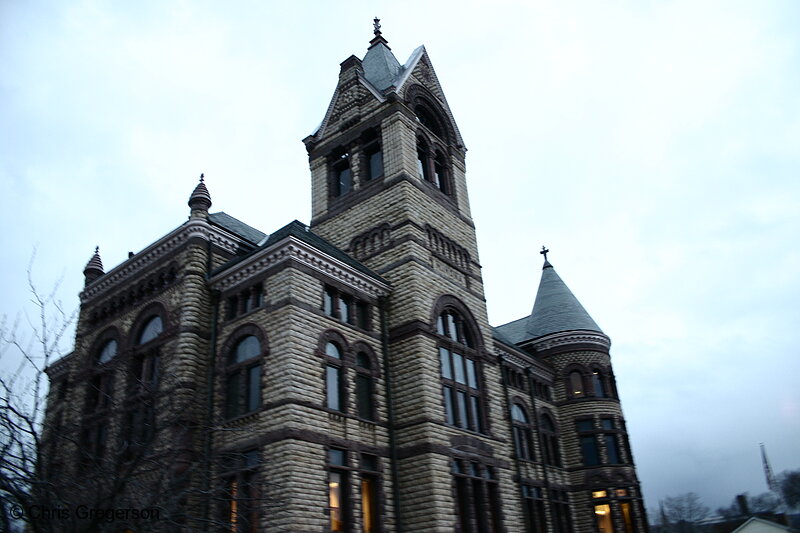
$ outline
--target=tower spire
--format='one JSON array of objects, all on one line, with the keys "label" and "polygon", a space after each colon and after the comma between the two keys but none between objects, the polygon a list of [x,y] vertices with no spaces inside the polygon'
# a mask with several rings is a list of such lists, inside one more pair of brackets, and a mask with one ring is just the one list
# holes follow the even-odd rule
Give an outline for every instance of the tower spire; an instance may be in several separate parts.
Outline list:
[{"label": "tower spire", "polygon": [[388,41],[382,36],[380,20],[377,16],[373,19],[373,32],[375,36],[370,42],[369,51],[375,47],[380,44],[384,45],[387,49],[391,49],[388,46]]}]

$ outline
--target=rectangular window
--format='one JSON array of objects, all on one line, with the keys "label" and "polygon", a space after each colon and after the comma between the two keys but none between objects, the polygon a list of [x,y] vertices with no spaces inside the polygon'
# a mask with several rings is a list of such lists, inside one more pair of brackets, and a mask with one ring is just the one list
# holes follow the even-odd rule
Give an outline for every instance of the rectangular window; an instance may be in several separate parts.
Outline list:
[{"label": "rectangular window", "polygon": [[359,301],[356,305],[357,324],[356,325],[361,328],[367,330],[369,329],[369,305],[364,302]]},{"label": "rectangular window", "polygon": [[573,529],[568,496],[566,492],[558,490],[550,490],[550,501],[554,533],[572,533]]},{"label": "rectangular window", "polygon": [[362,533],[377,533],[377,524],[379,519],[377,515],[377,480],[376,476],[369,474],[361,474],[361,502],[362,524]]},{"label": "rectangular window", "polygon": [[334,311],[335,293],[330,289],[325,288],[324,295],[323,307],[324,313],[329,316],[334,316]]},{"label": "rectangular window", "polygon": [[455,409],[452,388],[445,386],[443,389],[444,393],[445,409],[446,420],[449,425],[455,425]]},{"label": "rectangular window", "polygon": [[338,300],[339,306],[339,319],[343,322],[350,322],[350,311],[351,303],[349,298],[340,296]]},{"label": "rectangular window", "polygon": [[620,456],[619,448],[617,440],[616,435],[612,434],[606,434],[604,437],[608,459],[609,464],[618,464],[622,462]]},{"label": "rectangular window", "polygon": [[240,412],[239,406],[240,402],[239,383],[239,373],[235,373],[228,376],[226,382],[226,400],[225,409],[227,418],[232,418],[238,416]]},{"label": "rectangular window", "polygon": [[634,533],[633,520],[631,509],[631,502],[621,502],[620,507],[622,512],[623,522],[625,529],[625,533]]},{"label": "rectangular window", "polygon": [[455,460],[452,470],[456,492],[456,507],[461,533],[499,533],[503,530],[500,518],[500,503],[497,482],[491,467],[472,462],[468,472],[464,472],[459,460]]},{"label": "rectangular window", "polygon": [[343,168],[339,167],[336,171],[337,180],[336,185],[335,196],[341,196],[351,191],[352,187],[352,174],[349,166]]},{"label": "rectangular window", "polygon": [[367,179],[371,180],[379,177],[383,175],[383,164],[382,153],[379,149],[369,153],[368,158],[368,168]]},{"label": "rectangular window", "polygon": [[524,508],[526,525],[526,531],[529,533],[546,533],[546,522],[544,502],[540,488],[526,485],[523,485]]},{"label": "rectangular window", "polygon": [[373,395],[372,386],[372,379],[370,375],[358,374],[356,378],[356,394],[358,414],[359,417],[368,420],[374,420],[374,415]]},{"label": "rectangular window", "polygon": [[466,399],[466,394],[462,391],[457,391],[458,409],[458,425],[463,428],[467,428],[468,426],[467,406]]},{"label": "rectangular window", "polygon": [[613,533],[614,531],[612,523],[610,506],[607,504],[602,504],[598,505],[595,505],[594,508],[597,526],[599,533]]},{"label": "rectangular window", "polygon": [[600,464],[600,459],[597,445],[597,441],[594,435],[580,437],[580,445],[584,466],[592,466]]},{"label": "rectangular window", "polygon": [[478,388],[474,361],[470,359],[466,359],[467,369],[467,383],[469,387],[477,389]]},{"label": "rectangular window", "polygon": [[453,376],[449,354],[449,353],[444,347],[439,349],[440,354],[441,368],[441,374],[443,378],[449,379],[453,379]]},{"label": "rectangular window", "polygon": [[334,532],[347,531],[347,471],[336,467],[345,467],[346,463],[346,451],[338,449],[330,449],[328,452],[328,462],[330,467],[328,476],[329,510],[329,531]]},{"label": "rectangular window", "polygon": [[462,384],[466,384],[465,372],[464,367],[464,357],[457,353],[453,353],[453,364],[455,368],[455,379],[458,383]]},{"label": "rectangular window", "polygon": [[261,371],[261,365],[258,365],[251,367],[247,370],[248,374],[247,402],[246,409],[247,413],[253,411],[260,407],[261,403],[260,387]]},{"label": "rectangular window", "polygon": [[328,365],[326,368],[326,383],[327,407],[334,410],[341,411],[342,406],[341,389],[341,369],[338,367]]}]

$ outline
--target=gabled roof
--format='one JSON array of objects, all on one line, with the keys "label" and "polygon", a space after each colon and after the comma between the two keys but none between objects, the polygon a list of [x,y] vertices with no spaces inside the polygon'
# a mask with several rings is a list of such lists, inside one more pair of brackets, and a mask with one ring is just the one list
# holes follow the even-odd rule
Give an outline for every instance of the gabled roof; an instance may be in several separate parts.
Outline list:
[{"label": "gabled roof", "polygon": [[731,533],[762,533],[771,532],[794,531],[790,527],[768,520],[754,516],[750,518]]},{"label": "gabled roof", "polygon": [[212,277],[230,268],[263,249],[268,248],[288,237],[292,236],[310,245],[324,253],[352,267],[362,273],[376,280],[388,285],[388,282],[379,275],[340,249],[314,233],[304,224],[295,220],[274,232],[254,250],[245,255],[236,257],[211,273]]},{"label": "gabled roof", "polygon": [[545,261],[539,286],[531,314],[527,317],[522,318],[495,328],[495,335],[501,340],[518,344],[554,333],[569,331],[585,330],[603,333],[595,322],[555,271],[549,262]]},{"label": "gabled roof", "polygon": [[208,220],[211,224],[222,228],[255,245],[261,242],[266,236],[266,234],[231,216],[224,212],[213,213],[208,215]]}]

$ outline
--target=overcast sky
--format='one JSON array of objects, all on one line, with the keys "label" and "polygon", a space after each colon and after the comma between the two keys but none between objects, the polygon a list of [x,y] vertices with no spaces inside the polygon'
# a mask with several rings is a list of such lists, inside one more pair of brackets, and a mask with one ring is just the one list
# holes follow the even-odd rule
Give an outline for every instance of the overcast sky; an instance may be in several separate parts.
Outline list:
[{"label": "overcast sky", "polygon": [[425,44],[467,146],[467,172],[491,323],[499,325],[529,314],[540,276],[542,244],[548,245],[550,262],[612,341],[612,358],[648,508],[664,497],[696,490],[711,507],[728,504],[736,493],[766,491],[757,444],[765,442],[775,471],[800,468],[800,247],[800,1],[437,2],[47,1],[0,0],[0,196],[2,312],[13,317],[26,306],[25,270],[34,248],[38,249],[33,275],[44,288],[63,275],[62,298],[77,308],[83,268],[98,244],[107,270],[187,219],[186,201],[203,171],[216,210],[222,210],[268,233],[295,219],[310,222],[310,178],[302,140],[320,124],[335,87],[340,63],[352,54],[363,57],[372,35],[372,16],[381,16],[384,36],[402,64],[419,44]]}]

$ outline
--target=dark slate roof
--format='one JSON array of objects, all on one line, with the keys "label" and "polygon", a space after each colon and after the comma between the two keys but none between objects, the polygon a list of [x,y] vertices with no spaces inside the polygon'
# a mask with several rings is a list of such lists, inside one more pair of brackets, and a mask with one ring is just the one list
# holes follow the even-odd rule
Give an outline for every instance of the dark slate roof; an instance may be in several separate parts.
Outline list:
[{"label": "dark slate roof", "polygon": [[531,315],[526,317],[495,328],[495,333],[500,340],[507,339],[516,344],[550,334],[564,331],[585,330],[595,331],[601,333],[602,331],[559,276],[549,262],[545,262],[539,286]]},{"label": "dark slate roof", "polygon": [[365,77],[377,90],[382,91],[393,85],[396,85],[396,80],[399,74],[403,69],[388,46],[382,42],[378,42],[368,50],[362,62]]},{"label": "dark slate roof", "polygon": [[308,244],[330,256],[341,261],[372,278],[388,285],[387,281],[370,269],[321,237],[312,232],[306,225],[295,220],[269,235],[268,239],[255,249],[246,255],[240,256],[233,259],[213,272],[212,276],[229,268],[261,250],[267,248],[288,237],[292,236]]},{"label": "dark slate roof", "polygon": [[584,330],[596,331],[602,333],[602,331],[548,262],[546,262],[543,271],[534,306],[527,327],[529,333],[537,337],[561,331]]},{"label": "dark slate roof", "polygon": [[213,213],[208,215],[209,222],[226,230],[248,241],[253,244],[259,244],[266,236],[266,234],[240,221],[224,212]]}]

